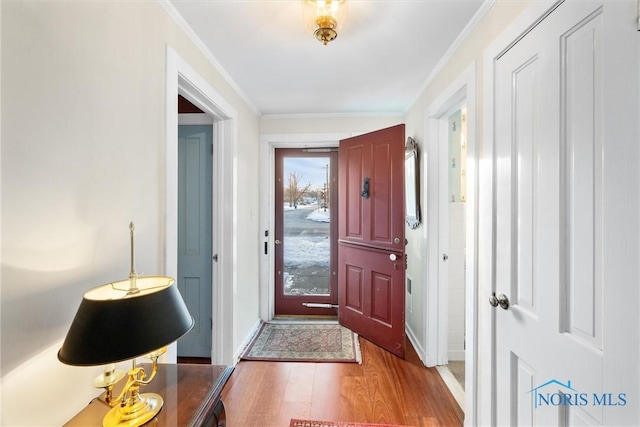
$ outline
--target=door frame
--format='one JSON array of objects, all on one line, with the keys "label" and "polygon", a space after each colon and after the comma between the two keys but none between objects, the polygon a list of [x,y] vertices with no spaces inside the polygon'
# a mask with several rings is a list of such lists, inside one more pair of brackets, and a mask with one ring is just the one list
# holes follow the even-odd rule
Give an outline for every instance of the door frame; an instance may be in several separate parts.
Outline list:
[{"label": "door frame", "polygon": [[[233,292],[237,276],[233,269],[238,260],[234,243],[237,239],[238,231],[234,218],[237,203],[234,190],[237,181],[235,162],[237,147],[237,112],[216,90],[169,46],[166,46],[166,54],[165,121],[166,125],[165,134],[165,220],[160,234],[165,236],[164,247],[164,269],[166,274],[172,277],[177,277],[177,263],[178,161],[177,154],[178,132],[178,94],[182,95],[212,118],[213,123],[213,187],[212,214],[217,246],[213,248],[214,253],[230,254],[221,258],[213,265],[212,312],[213,318],[212,341],[212,364],[234,364],[234,321],[234,305]],[[177,347],[174,343],[167,358],[175,363]]]},{"label": "door frame", "polygon": [[483,81],[482,85],[483,95],[483,149],[479,164],[478,184],[483,189],[478,201],[478,270],[478,298],[481,302],[478,306],[478,340],[483,344],[478,355],[478,367],[480,375],[477,392],[477,425],[496,425],[496,403],[495,396],[496,386],[495,339],[496,313],[487,302],[493,290],[494,267],[495,233],[496,227],[494,215],[495,174],[494,141],[494,83],[493,78],[496,60],[565,0],[560,0],[555,2],[532,2],[485,50],[483,57]]},{"label": "door frame", "polygon": [[424,118],[425,123],[426,149],[423,158],[423,168],[426,172],[422,186],[422,197],[426,202],[426,225],[423,229],[422,250],[426,255],[428,265],[433,265],[438,267],[423,269],[423,281],[426,285],[426,296],[423,300],[425,317],[424,334],[423,340],[425,347],[422,357],[426,366],[435,366],[447,363],[448,327],[448,282],[440,280],[448,266],[441,260],[442,250],[440,243],[443,237],[448,236],[448,230],[441,230],[441,224],[449,222],[441,218],[442,204],[448,205],[448,182],[441,182],[442,159],[447,156],[440,148],[448,145],[447,118],[452,109],[464,103],[467,107],[467,206],[466,229],[465,326],[466,336],[465,359],[465,424],[470,425],[477,425],[478,365],[478,250],[478,164],[476,96],[476,67],[475,62],[469,65],[425,111]]},{"label": "door frame", "polygon": [[[260,319],[266,323],[275,317],[275,268],[274,245],[275,215],[275,148],[337,148],[340,140],[354,135],[351,133],[311,133],[309,134],[263,134],[260,138],[259,164],[260,168],[260,212],[265,213],[260,215],[260,247],[261,253],[259,270],[260,274],[260,288],[259,305]],[[268,254],[264,253],[265,244]]]}]

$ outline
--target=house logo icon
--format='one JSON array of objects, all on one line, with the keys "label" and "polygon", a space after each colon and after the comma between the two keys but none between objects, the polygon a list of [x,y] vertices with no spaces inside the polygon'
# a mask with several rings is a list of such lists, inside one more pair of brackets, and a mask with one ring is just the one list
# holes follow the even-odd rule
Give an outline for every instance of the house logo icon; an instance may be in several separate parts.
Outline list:
[{"label": "house logo icon", "polygon": [[[566,404],[567,398],[565,397],[575,395],[578,399],[580,395],[575,388],[573,388],[570,380],[565,384],[555,379],[551,379],[545,383],[534,388],[528,391],[527,394],[532,393],[534,398],[534,408],[537,408],[542,405],[549,405],[558,406],[561,404]],[[544,389],[551,386],[557,392],[551,393],[543,393],[542,389]]]}]

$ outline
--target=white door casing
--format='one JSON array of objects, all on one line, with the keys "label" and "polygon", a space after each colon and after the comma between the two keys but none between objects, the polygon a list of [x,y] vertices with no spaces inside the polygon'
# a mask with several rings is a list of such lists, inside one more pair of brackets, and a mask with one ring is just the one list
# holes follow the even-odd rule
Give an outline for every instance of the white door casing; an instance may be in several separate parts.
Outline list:
[{"label": "white door casing", "polygon": [[[213,131],[214,149],[213,180],[215,184],[213,205],[217,208],[213,211],[213,228],[218,231],[214,245],[214,251],[219,254],[219,260],[213,267],[214,282],[218,285],[213,289],[212,298],[213,313],[212,362],[220,364],[234,364],[234,288],[238,278],[233,266],[237,264],[236,244],[238,232],[234,217],[236,209],[236,169],[235,164],[237,141],[237,112],[214,88],[171,48],[167,45],[165,116],[166,127],[165,204],[165,220],[163,233],[166,237],[164,249],[165,274],[173,277],[177,276],[178,221],[177,217],[178,197],[178,157],[177,153],[178,131],[178,94],[182,95],[214,119]],[[169,361],[175,358],[175,345],[172,351]]]},{"label": "white door casing", "polygon": [[425,322],[423,341],[426,347],[423,352],[416,348],[425,365],[430,367],[447,363],[447,324],[446,320],[448,300],[447,282],[440,276],[447,273],[448,264],[441,259],[446,247],[448,233],[440,232],[447,226],[448,214],[448,175],[442,169],[447,162],[447,155],[441,147],[446,147],[448,139],[447,124],[447,115],[464,103],[467,107],[467,189],[465,237],[466,244],[465,265],[465,331],[466,335],[465,356],[465,425],[473,426],[482,424],[477,420],[478,404],[478,290],[478,211],[479,207],[478,190],[479,186],[478,149],[476,142],[476,64],[472,63],[456,77],[443,93],[425,109],[425,129],[427,137],[421,159],[423,178],[421,184],[423,200],[427,200],[422,239],[422,249],[429,263],[439,268],[424,268],[423,280],[426,285],[424,302]]},{"label": "white door casing", "polygon": [[491,318],[493,362],[483,365],[491,371],[492,410],[481,417],[489,423],[503,425],[639,425],[638,358],[638,220],[639,216],[638,133],[638,35],[635,30],[636,6],[633,2],[566,2],[525,32],[488,49],[485,59],[488,99],[486,151],[484,157],[490,164],[492,205],[484,205],[492,220],[481,225],[481,236],[491,239],[491,255],[481,259],[483,296],[506,294],[510,302],[508,309],[482,310]]},{"label": "white door casing", "polygon": [[262,249],[266,244],[267,251],[260,258],[260,320],[266,322],[272,320],[275,315],[275,284],[274,275],[275,271],[274,244],[275,216],[274,202],[275,198],[275,149],[280,148],[303,148],[319,150],[327,148],[337,148],[339,140],[352,136],[351,133],[320,133],[316,134],[261,134],[259,155],[260,169],[260,211],[269,213],[261,216],[260,224]]}]

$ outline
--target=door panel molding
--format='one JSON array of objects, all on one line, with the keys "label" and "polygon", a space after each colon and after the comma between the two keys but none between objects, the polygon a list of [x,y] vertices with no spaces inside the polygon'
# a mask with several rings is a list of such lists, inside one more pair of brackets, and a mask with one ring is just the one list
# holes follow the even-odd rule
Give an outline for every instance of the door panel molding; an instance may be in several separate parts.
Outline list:
[{"label": "door panel molding", "polygon": [[[564,238],[561,245],[564,278],[561,282],[561,296],[563,300],[561,318],[563,330],[588,343],[598,350],[602,350],[602,299],[595,296],[602,295],[603,283],[602,279],[603,265],[602,236],[604,174],[602,153],[604,149],[601,130],[588,124],[599,123],[603,113],[600,108],[601,86],[594,87],[588,82],[601,79],[597,65],[602,54],[599,40],[602,36],[602,11],[597,11],[577,27],[561,38],[561,50],[564,66],[561,76],[561,119],[565,132],[562,139],[561,163],[564,167],[560,199],[565,201],[561,208],[568,221],[562,224],[561,234]],[[582,79],[577,79],[572,66],[578,58],[587,58],[587,62],[594,65],[593,69],[582,68]],[[585,265],[592,266],[586,270]]]},{"label": "door panel molding", "polygon": [[[399,356],[404,358],[404,350],[405,328],[404,321],[398,324],[397,317],[399,313],[404,314],[404,264],[399,257],[397,268],[393,268],[387,253],[376,251],[366,251],[354,245],[339,244],[340,256],[340,270],[338,274],[342,276],[340,290],[340,323],[385,349]],[[380,302],[376,287],[380,285],[379,279],[384,278],[386,285],[381,287],[391,292],[391,300],[385,304]]]},{"label": "door panel molding", "polygon": [[[481,299],[491,294],[503,263],[495,255],[504,248],[495,240],[502,220],[492,215],[496,208],[513,208],[513,203],[504,205],[508,190],[503,188],[496,178],[505,176],[500,163],[506,149],[497,146],[495,139],[502,123],[512,121],[495,115],[494,108],[500,96],[496,83],[496,60],[509,48],[504,57],[510,56],[517,43],[525,42],[531,28],[557,28],[544,23],[563,21],[562,26],[537,45],[561,50],[547,55],[560,61],[559,72],[552,71],[551,85],[555,86],[548,99],[560,100],[558,111],[551,114],[544,108],[543,127],[552,129],[551,136],[559,141],[556,152],[549,154],[548,134],[539,139],[538,157],[546,159],[538,177],[537,196],[549,191],[559,202],[559,215],[549,215],[541,205],[537,212],[538,229],[557,230],[557,243],[537,248],[539,286],[552,279],[559,288],[546,293],[536,312],[551,316],[544,327],[558,334],[543,355],[529,359],[530,343],[510,350],[508,368],[494,358],[500,348],[499,337],[522,335],[522,328],[508,318],[523,312],[516,304],[511,313],[481,305],[483,324],[481,334],[489,343],[481,361],[484,374],[479,393],[480,413],[477,424],[515,423],[528,417],[528,408],[515,405],[510,416],[500,418],[506,411],[497,409],[496,402],[504,402],[496,392],[496,384],[505,384],[493,376],[502,372],[523,373],[521,361],[525,361],[533,374],[535,387],[553,377],[563,381],[571,378],[581,391],[606,393],[610,390],[631,390],[637,396],[638,360],[637,330],[629,331],[625,325],[638,323],[637,307],[639,296],[637,285],[639,252],[637,230],[639,182],[637,164],[639,158],[637,117],[639,110],[638,94],[639,50],[635,23],[626,18],[634,16],[635,3],[603,2],[569,2],[552,6],[553,13],[543,4],[534,4],[486,50],[484,57],[485,136],[486,156],[483,160],[481,172],[482,194],[479,262]],[[548,411],[537,411],[537,423],[565,425],[576,423],[583,425],[638,425],[638,400],[633,398],[622,407],[590,406],[552,408]],[[531,343],[544,342],[550,335],[532,327],[524,331]],[[580,66],[579,73],[571,72],[571,54],[599,67]],[[585,42],[568,47],[566,40],[582,30]],[[583,337],[571,330],[571,315],[582,328]],[[544,259],[560,266],[556,275]],[[505,383],[513,392],[517,376]],[[632,227],[634,236],[627,241],[624,236]],[[572,276],[578,265],[585,267],[577,276]],[[626,241],[625,250],[620,252],[620,241]],[[604,34],[599,38],[600,24]]]},{"label": "door panel molding", "polygon": [[[404,215],[404,185],[397,185],[404,182],[404,173],[400,174],[404,169],[404,140],[401,156],[388,146],[393,139],[396,126],[371,132],[366,135],[377,139],[373,142],[361,143],[356,138],[341,140],[340,160],[341,181],[340,203],[343,208],[342,213],[345,217],[338,223],[340,240],[359,242],[369,245],[394,251],[404,251],[404,234],[405,230]],[[369,197],[362,196],[364,180],[369,180]],[[402,209],[388,209],[397,201],[402,202]],[[359,195],[361,197],[347,197],[346,195]]]},{"label": "door panel molding", "polygon": [[[364,184],[362,180],[366,166],[363,160],[363,146],[354,146],[349,148],[341,153],[342,161],[347,162],[346,191],[351,192],[360,192]],[[345,221],[339,226],[343,231],[344,235],[353,240],[362,240],[366,239],[365,230],[362,225],[362,219],[360,215],[363,211],[363,198],[353,198],[348,200],[344,206],[345,216]],[[350,188],[355,184],[356,188]]]}]

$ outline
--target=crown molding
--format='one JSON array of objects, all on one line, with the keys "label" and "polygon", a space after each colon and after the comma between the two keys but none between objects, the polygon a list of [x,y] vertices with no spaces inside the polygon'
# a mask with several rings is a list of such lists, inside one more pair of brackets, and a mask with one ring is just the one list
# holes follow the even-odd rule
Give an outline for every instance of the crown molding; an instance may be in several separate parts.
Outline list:
[{"label": "crown molding", "polygon": [[307,113],[275,114],[266,114],[262,115],[262,119],[317,119],[340,118],[356,118],[379,117],[404,117],[404,113],[400,112],[363,112],[357,113]]},{"label": "crown molding", "polygon": [[195,32],[182,16],[168,0],[157,0],[165,11],[194,44],[211,64],[222,76],[227,82],[257,115],[261,116],[261,112],[244,92],[231,77],[224,68],[218,61],[199,36]]},{"label": "crown molding", "polygon": [[488,12],[493,6],[497,0],[485,0],[465,27],[450,46],[421,86],[413,100],[405,112],[405,114],[411,109],[422,95],[428,86],[440,72],[466,40]]}]

